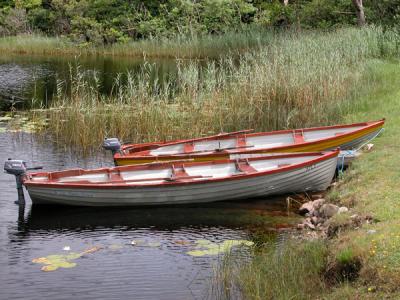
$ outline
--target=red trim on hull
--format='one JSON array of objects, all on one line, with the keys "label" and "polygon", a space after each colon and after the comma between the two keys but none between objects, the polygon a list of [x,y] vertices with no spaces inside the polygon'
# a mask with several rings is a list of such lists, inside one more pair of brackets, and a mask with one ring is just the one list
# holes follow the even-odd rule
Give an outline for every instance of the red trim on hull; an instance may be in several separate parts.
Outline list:
[{"label": "red trim on hull", "polygon": [[[114,159],[120,161],[128,160],[130,161],[135,160],[154,159],[152,160],[163,159],[168,159],[173,160],[173,159],[197,157],[205,158],[210,157],[223,157],[227,154],[250,153],[259,153],[267,150],[271,152],[278,152],[283,149],[286,151],[303,146],[311,146],[323,142],[328,142],[336,139],[339,137],[337,136],[321,139],[310,142],[303,141],[301,142],[299,138],[297,143],[289,145],[267,148],[262,148],[254,150],[250,150],[246,148],[239,148],[231,150],[215,151],[211,151],[205,154],[199,153],[195,153],[192,155],[183,153],[172,155],[150,155],[150,150],[122,155],[118,153],[114,155]],[[358,133],[368,129],[378,128],[384,125],[385,119],[369,122],[349,124],[350,125],[338,125],[322,127],[318,127],[296,130],[296,132],[307,132],[325,129],[348,128],[362,126],[364,127],[353,131],[341,134],[340,137],[344,137]],[[265,132],[250,134],[246,134],[246,137],[251,137],[263,135],[271,135],[287,133],[293,133],[293,130],[280,130],[282,131]],[[192,140],[183,140],[163,144],[162,146],[174,145],[184,143]],[[230,137],[223,137],[226,139]]]},{"label": "red trim on hull", "polygon": [[[32,173],[28,174],[24,180],[24,185],[28,187],[48,187],[55,188],[60,187],[64,188],[97,189],[126,189],[149,187],[176,186],[190,184],[200,184],[234,180],[245,179],[283,172],[301,168],[321,162],[338,156],[340,150],[336,150],[323,153],[319,152],[270,155],[266,157],[258,158],[248,158],[247,161],[253,161],[270,159],[311,156],[319,155],[320,157],[306,161],[302,163],[294,164],[271,170],[253,173],[249,168],[244,174],[237,174],[226,177],[216,178],[201,180],[188,180],[180,181],[178,177],[176,181],[170,181],[154,184],[141,184],[130,185],[110,182],[109,185],[92,183],[85,181],[71,183],[51,181],[56,177],[65,177],[61,174],[69,174],[66,176],[74,176],[90,174],[97,174],[127,171],[132,170],[161,169],[172,166],[172,163],[162,163],[132,166],[124,166],[111,168],[91,170],[84,170],[80,169],[57,172],[48,172]],[[234,163],[237,161],[225,159],[216,161],[206,162],[192,162],[184,164],[187,167],[217,164]],[[46,177],[53,178],[46,182],[32,182],[29,177]],[[75,171],[77,175],[72,175]]]}]

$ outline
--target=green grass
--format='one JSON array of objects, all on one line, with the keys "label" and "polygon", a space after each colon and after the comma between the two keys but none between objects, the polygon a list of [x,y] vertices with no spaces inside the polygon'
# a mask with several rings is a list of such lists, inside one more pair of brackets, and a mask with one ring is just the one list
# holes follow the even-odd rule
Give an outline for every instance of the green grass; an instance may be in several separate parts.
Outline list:
[{"label": "green grass", "polygon": [[[362,249],[359,255],[364,261],[359,280],[350,289],[356,290],[360,293],[364,292],[368,294],[376,293],[376,299],[382,295],[386,295],[393,299],[400,294],[400,277],[398,271],[400,267],[400,152],[399,136],[400,128],[400,62],[384,62],[376,60],[369,64],[370,81],[374,86],[366,88],[365,98],[361,100],[357,111],[346,117],[348,121],[363,119],[372,119],[382,115],[387,119],[384,135],[374,141],[375,148],[372,152],[362,156],[345,175],[342,184],[333,192],[339,194],[341,203],[352,205],[354,210],[362,214],[372,215],[379,222],[365,226],[359,230],[354,230],[343,233],[332,244],[332,250],[347,247]],[[340,288],[335,291],[335,294],[342,292]],[[368,287],[373,287],[372,291],[368,292]]]},{"label": "green grass", "polygon": [[222,266],[218,271],[217,281],[213,284],[218,286],[219,289],[215,288],[217,298],[236,299],[272,299],[276,300],[297,299],[314,299],[318,295],[326,288],[326,284],[319,278],[326,264],[327,250],[326,244],[321,241],[315,241],[306,243],[296,242],[288,242],[282,245],[278,246],[273,242],[268,242],[256,248],[249,263],[242,259],[237,260],[235,257],[228,257],[223,260]]},{"label": "green grass", "polygon": [[[232,282],[232,278],[245,299],[400,299],[399,274],[400,258],[400,163],[398,135],[400,128],[400,65],[398,61],[391,62],[379,60],[371,60],[366,64],[365,83],[359,94],[359,98],[354,100],[355,105],[352,111],[343,118],[348,122],[386,117],[387,121],[384,134],[372,142],[376,145],[372,152],[362,155],[345,173],[338,187],[330,191],[335,201],[351,207],[353,213],[372,216],[379,222],[364,225],[360,228],[348,229],[340,232],[339,235],[326,243],[305,242],[291,251],[278,257],[270,248],[261,248],[249,264],[224,269],[226,282]],[[359,275],[351,278],[342,274],[354,270],[355,267]],[[338,223],[345,222],[342,215]],[[309,286],[314,287],[310,292]],[[289,241],[289,248],[293,245]]]},{"label": "green grass", "polygon": [[342,122],[343,115],[354,107],[353,99],[357,96],[364,83],[365,61],[374,57],[392,55],[400,36],[371,27],[362,30],[347,28],[328,33],[312,32],[278,34],[271,36],[271,43],[237,56],[228,55],[220,59],[203,63],[193,59],[184,63],[178,61],[177,77],[170,80],[160,79],[151,85],[152,64],[145,64],[140,74],[134,76],[128,74],[127,85],[116,84],[112,96],[101,95],[97,89],[98,81],[96,77],[88,78],[77,68],[71,71],[71,91],[63,93],[63,84],[59,85],[58,97],[50,109],[32,111],[30,115],[31,120],[49,118],[49,123],[46,132],[52,134],[60,143],[86,150],[97,148],[104,136],[116,136],[126,141],[138,142],[193,137],[226,131],[231,131],[252,128],[258,131],[301,127]]},{"label": "green grass", "polygon": [[5,54],[49,55],[80,55],[93,56],[91,55],[110,56],[143,57],[172,58],[189,58],[194,59],[224,56],[228,51],[237,54],[272,42],[276,34],[270,30],[265,30],[258,28],[250,28],[241,32],[233,32],[220,35],[209,35],[196,37],[182,36],[177,36],[174,38],[158,38],[127,42],[106,46],[96,46],[80,44],[76,44],[64,37],[48,37],[34,34],[5,37],[0,38],[0,53]]}]

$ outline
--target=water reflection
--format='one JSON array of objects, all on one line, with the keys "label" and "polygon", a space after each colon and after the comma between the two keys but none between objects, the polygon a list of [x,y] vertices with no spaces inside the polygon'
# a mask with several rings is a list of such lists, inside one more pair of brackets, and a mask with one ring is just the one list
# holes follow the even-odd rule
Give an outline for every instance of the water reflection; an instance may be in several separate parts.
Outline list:
[{"label": "water reflection", "polygon": [[[260,199],[253,201],[227,202],[179,207],[124,208],[106,208],[50,207],[32,206],[28,197],[25,211],[18,212],[18,206],[13,203],[16,199],[15,178],[0,172],[0,282],[1,298],[8,299],[46,298],[53,299],[68,299],[72,297],[90,299],[195,299],[214,298],[210,294],[210,281],[221,260],[222,255],[196,257],[186,254],[194,248],[197,240],[205,240],[215,243],[222,243],[227,240],[256,240],[258,232],[276,234],[278,228],[295,222],[296,218],[288,217],[284,199]],[[112,158],[102,152],[87,158],[71,153],[56,145],[49,139],[38,140],[29,134],[0,133],[0,163],[10,157],[26,160],[29,165],[43,165],[46,171],[78,167],[92,168],[112,165]],[[77,258],[73,268],[61,268],[51,272],[41,272],[42,265],[31,262],[35,259],[52,255],[64,255],[71,252],[79,253],[93,247],[102,247],[99,251]],[[151,247],[132,245],[132,241],[143,241],[144,245],[158,245]],[[239,255],[244,255],[247,249],[240,249]]]},{"label": "water reflection", "polygon": [[[139,73],[145,64],[154,66],[151,70],[149,78],[150,82],[157,80],[157,84],[161,84],[165,80],[175,76],[177,69],[176,61],[172,59],[154,60],[145,61],[139,58],[114,57],[96,57],[50,56],[0,56],[0,110],[10,109],[10,97],[15,97],[17,107],[29,107],[32,103],[32,99],[39,101],[41,106],[46,106],[52,101],[57,89],[57,82],[61,82],[68,87],[71,80],[71,68],[75,68],[79,65],[79,70],[84,74],[89,75],[95,72],[98,80],[100,94],[110,94],[113,89],[118,74],[121,74],[120,79],[123,84],[127,71],[134,75]],[[20,103],[21,98],[24,103]]]},{"label": "water reflection", "polygon": [[248,228],[254,226],[261,226],[274,228],[278,221],[288,222],[288,215],[284,210],[282,198],[276,198],[275,201],[270,199],[266,200],[235,202],[222,202],[213,204],[185,206],[181,207],[162,206],[147,208],[142,207],[108,208],[83,207],[43,206],[33,205],[25,218],[19,220],[25,231],[46,230],[72,230],[104,228],[153,228],[163,230],[176,230],[187,227],[198,228],[204,226],[233,228]]}]

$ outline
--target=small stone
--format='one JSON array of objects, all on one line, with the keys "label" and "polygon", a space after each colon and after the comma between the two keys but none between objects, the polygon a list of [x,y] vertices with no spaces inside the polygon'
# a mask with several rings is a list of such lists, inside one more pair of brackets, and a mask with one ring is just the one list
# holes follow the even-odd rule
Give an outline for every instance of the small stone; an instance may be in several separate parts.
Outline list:
[{"label": "small stone", "polygon": [[314,216],[310,218],[312,219],[311,220],[312,224],[317,225],[319,223],[320,219],[318,217]]},{"label": "small stone", "polygon": [[305,224],[301,223],[299,224],[297,224],[297,229],[299,230],[303,230],[305,228]]},{"label": "small stone", "polygon": [[312,199],[317,200],[323,198],[323,195],[321,194],[313,194],[311,197]]},{"label": "small stone", "polygon": [[315,230],[315,226],[313,224],[309,223],[307,225],[310,229]]},{"label": "small stone", "polygon": [[357,214],[354,214],[350,216],[351,219],[355,219],[359,217],[358,216]]},{"label": "small stone", "polygon": [[368,144],[363,147],[363,149],[366,153],[367,152],[371,151],[374,146],[374,144],[370,143]]},{"label": "small stone", "polygon": [[338,213],[339,207],[333,204],[323,204],[319,211],[322,217],[329,218],[330,218],[336,214]]},{"label": "small stone", "polygon": [[307,219],[302,223],[306,226],[304,227],[307,227],[313,230],[315,229],[315,226],[312,224],[311,219]]},{"label": "small stone", "polygon": [[315,210],[319,210],[325,202],[325,199],[321,198],[320,198],[316,200],[315,199],[312,203],[314,211]]},{"label": "small stone", "polygon": [[375,234],[376,232],[376,230],[369,230],[368,229],[367,234]]},{"label": "small stone", "polygon": [[344,207],[341,207],[339,208],[337,213],[339,214],[348,212],[350,210],[348,208],[343,206]]},{"label": "small stone", "polygon": [[304,214],[308,213],[312,214],[313,208],[312,201],[309,201],[303,204],[302,205],[299,210],[299,214],[302,215],[306,215]]}]

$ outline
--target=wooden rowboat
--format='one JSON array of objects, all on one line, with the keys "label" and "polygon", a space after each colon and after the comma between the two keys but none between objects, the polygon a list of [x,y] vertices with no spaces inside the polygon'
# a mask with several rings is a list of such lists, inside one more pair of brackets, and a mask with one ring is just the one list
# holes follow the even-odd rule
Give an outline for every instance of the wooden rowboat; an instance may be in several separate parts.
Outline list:
[{"label": "wooden rowboat", "polygon": [[[207,162],[181,162],[157,163],[90,170],[79,169],[54,172],[48,172],[26,173],[22,175],[22,183],[26,188],[34,204],[54,204],[92,206],[160,205],[171,204],[199,203],[238,199],[306,191],[318,191],[325,190],[329,185],[335,173],[339,150],[323,153],[319,152],[311,153],[277,154],[268,155],[261,158],[252,158],[241,160],[222,160]],[[13,161],[7,161],[7,170],[11,175],[10,167],[19,165]]]},{"label": "wooden rowboat", "polygon": [[357,148],[366,142],[379,134],[383,127],[385,120],[383,119],[378,121],[341,125],[310,128],[304,129],[276,131],[272,132],[250,133],[243,131],[224,134],[214,136],[195,139],[181,140],[164,143],[155,143],[123,145],[120,150],[114,154],[114,161],[116,165],[129,165],[147,163],[158,161],[183,160],[192,159],[195,161],[205,161],[234,158],[238,154],[287,153],[333,150],[339,147],[343,150],[352,150]]}]

